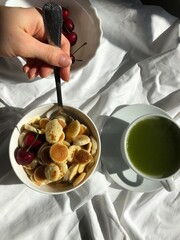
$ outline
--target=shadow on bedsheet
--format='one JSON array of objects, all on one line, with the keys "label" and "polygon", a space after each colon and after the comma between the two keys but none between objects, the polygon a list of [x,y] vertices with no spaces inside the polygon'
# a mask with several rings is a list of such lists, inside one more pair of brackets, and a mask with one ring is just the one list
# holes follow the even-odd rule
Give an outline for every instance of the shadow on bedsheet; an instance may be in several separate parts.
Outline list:
[{"label": "shadow on bedsheet", "polygon": [[102,146],[101,159],[104,167],[107,172],[111,175],[117,175],[118,178],[127,185],[134,187],[141,185],[143,181],[143,178],[134,173],[132,178],[130,175],[132,174],[128,172],[132,171],[124,161],[121,152],[120,147],[121,137],[126,127],[130,124],[120,119],[114,117],[110,117],[105,124],[103,129],[101,133],[101,142]]},{"label": "shadow on bedsheet", "polygon": [[141,0],[142,3],[146,5],[155,5],[160,6],[170,13],[171,14],[179,18],[180,18],[180,10],[179,12],[180,6],[180,1],[178,0],[168,1],[170,0]]},{"label": "shadow on bedsheet", "polygon": [[[1,164],[0,173],[0,185],[1,183],[1,179],[5,176],[7,172],[8,172],[13,169],[12,168],[9,157],[9,143],[12,132],[17,123],[20,119],[22,110],[9,107],[2,107],[4,108],[0,108],[0,151],[0,160]],[[17,177],[17,182],[13,175],[12,177],[14,182],[8,181],[8,183],[7,183],[3,181],[3,184],[11,184],[20,183],[20,182]]]},{"label": "shadow on bedsheet", "polygon": [[[0,103],[4,105],[5,106],[0,108],[0,160],[1,164],[0,171],[0,183],[1,185],[1,180],[6,173],[12,169],[10,162],[9,155],[9,143],[12,132],[14,128],[21,118],[28,112],[40,105],[44,103],[46,99],[47,99],[54,93],[55,89],[53,89],[38,98],[34,99],[29,105],[24,108],[18,108],[12,107],[7,104],[0,97]],[[7,184],[8,184],[12,184],[21,183],[17,177],[17,182],[10,183],[8,180]],[[3,184],[6,184],[4,181],[3,180]],[[14,177],[13,175],[13,179],[15,179]]]}]

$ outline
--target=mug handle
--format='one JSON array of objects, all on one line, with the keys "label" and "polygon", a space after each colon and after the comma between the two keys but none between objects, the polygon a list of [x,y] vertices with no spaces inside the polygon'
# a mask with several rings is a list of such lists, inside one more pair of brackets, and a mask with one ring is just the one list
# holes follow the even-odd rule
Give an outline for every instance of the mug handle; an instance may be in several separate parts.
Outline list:
[{"label": "mug handle", "polygon": [[175,190],[175,183],[173,177],[169,178],[165,180],[160,181],[163,187],[169,192],[171,192]]}]

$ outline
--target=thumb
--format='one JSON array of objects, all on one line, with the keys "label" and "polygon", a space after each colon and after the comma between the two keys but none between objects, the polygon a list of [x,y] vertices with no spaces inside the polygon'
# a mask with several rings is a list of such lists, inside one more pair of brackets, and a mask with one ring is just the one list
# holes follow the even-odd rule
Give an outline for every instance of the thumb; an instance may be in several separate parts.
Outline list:
[{"label": "thumb", "polygon": [[[72,62],[70,56],[66,53],[60,48],[46,43],[43,43],[32,37],[31,36],[31,41],[27,41],[30,43],[26,45],[26,56],[23,57],[30,58],[36,58],[41,60],[44,62],[45,62],[50,65],[60,67],[66,67],[70,66]],[[66,46],[66,52],[70,53],[70,48],[69,46],[69,50]]]}]

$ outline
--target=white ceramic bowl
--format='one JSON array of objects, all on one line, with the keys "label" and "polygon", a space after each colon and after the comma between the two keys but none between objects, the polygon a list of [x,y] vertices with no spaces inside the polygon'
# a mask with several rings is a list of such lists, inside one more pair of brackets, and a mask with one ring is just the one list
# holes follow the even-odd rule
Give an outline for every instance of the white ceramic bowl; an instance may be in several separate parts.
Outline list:
[{"label": "white ceramic bowl", "polygon": [[23,124],[28,122],[30,120],[35,116],[40,115],[40,116],[47,112],[51,110],[55,107],[56,109],[56,104],[46,104],[41,106],[40,106],[26,114],[19,122],[13,131],[12,134],[10,141],[9,150],[10,161],[13,169],[19,179],[25,184],[32,189],[39,192],[49,194],[57,194],[66,193],[74,190],[80,187],[81,186],[91,177],[97,166],[100,158],[101,148],[101,143],[99,134],[97,129],[95,125],[91,119],[88,116],[78,109],[72,107],[66,106],[65,107],[68,112],[75,118],[73,119],[77,119],[82,123],[89,127],[90,130],[92,135],[96,138],[98,145],[98,150],[95,156],[94,155],[95,163],[94,167],[91,172],[87,173],[87,176],[85,180],[78,185],[79,186],[74,187],[71,185],[65,187],[54,185],[46,185],[38,186],[31,181],[25,172],[22,166],[17,163],[15,157],[15,150],[17,149],[18,145],[19,130]]},{"label": "white ceramic bowl", "polygon": [[[88,43],[78,51],[75,55],[76,58],[84,61],[78,61],[73,64],[71,70],[73,72],[87,65],[90,61],[95,55],[98,48],[99,47],[102,34],[102,31],[99,17],[98,17],[96,9],[92,5],[89,0],[56,0],[53,2],[59,3],[62,7],[66,7],[70,13],[70,18],[73,20],[75,27],[74,31],[77,33],[78,37],[77,43],[72,47],[71,51],[72,53],[80,46],[85,42]],[[12,0],[8,0],[6,4],[8,6],[15,6],[28,7],[33,6],[42,8],[41,7],[49,1],[46,0],[37,1],[33,0],[30,1],[26,0],[17,0],[19,1]]]}]

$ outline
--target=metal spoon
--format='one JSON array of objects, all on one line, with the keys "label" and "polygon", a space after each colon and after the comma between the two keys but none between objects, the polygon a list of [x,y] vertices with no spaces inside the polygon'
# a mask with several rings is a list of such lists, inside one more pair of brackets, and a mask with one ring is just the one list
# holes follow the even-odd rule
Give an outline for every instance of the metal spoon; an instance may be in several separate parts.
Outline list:
[{"label": "metal spoon", "polygon": [[[60,47],[61,43],[61,37],[63,20],[62,13],[62,9],[60,5],[52,2],[48,2],[43,6],[42,10],[44,23],[46,31],[48,42],[50,44],[55,46]],[[65,113],[63,106],[62,96],[61,87],[60,68],[61,67],[54,67],[54,74],[56,86],[57,96],[58,109],[50,115],[51,120],[52,119],[57,117],[60,116],[64,117],[68,123],[72,121],[73,119],[70,115]]]}]

